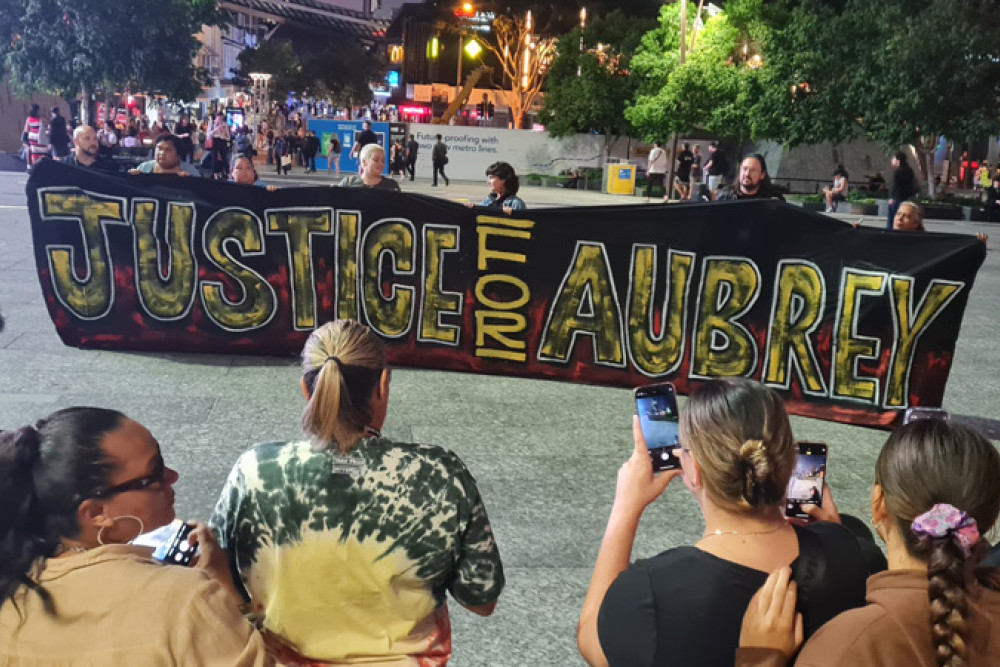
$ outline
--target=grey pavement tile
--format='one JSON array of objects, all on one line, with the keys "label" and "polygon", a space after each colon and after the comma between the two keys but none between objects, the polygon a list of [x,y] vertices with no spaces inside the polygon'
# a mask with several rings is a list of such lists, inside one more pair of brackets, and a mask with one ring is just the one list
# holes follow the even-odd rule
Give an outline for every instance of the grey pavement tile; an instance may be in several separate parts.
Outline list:
[{"label": "grey pavement tile", "polygon": [[455,667],[525,667],[556,667],[584,665],[576,650],[575,633],[579,612],[592,569],[567,567],[556,563],[546,563],[536,567],[505,566],[507,584],[491,617],[481,618],[461,608],[453,600],[449,600],[453,633],[453,658],[448,664]]}]

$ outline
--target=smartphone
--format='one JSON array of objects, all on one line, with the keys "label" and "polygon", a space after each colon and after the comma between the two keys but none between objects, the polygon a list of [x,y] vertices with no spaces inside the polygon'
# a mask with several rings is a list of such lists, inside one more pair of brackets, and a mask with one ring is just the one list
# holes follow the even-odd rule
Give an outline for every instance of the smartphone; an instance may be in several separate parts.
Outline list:
[{"label": "smartphone", "polygon": [[948,420],[950,416],[948,412],[940,408],[924,407],[914,407],[906,410],[904,414],[903,423],[904,425],[915,421],[931,419],[942,420]]},{"label": "smartphone", "polygon": [[636,409],[644,439],[651,459],[654,472],[680,468],[680,461],[677,455],[679,447],[679,435],[678,414],[675,391],[672,383],[662,383],[634,389]]},{"label": "smartphone", "polygon": [[153,552],[152,557],[166,564],[189,566],[198,551],[198,547],[189,543],[188,536],[194,528],[192,524],[181,523],[172,537]]},{"label": "smartphone", "polygon": [[799,442],[798,447],[798,459],[787,489],[785,511],[786,516],[803,519],[808,519],[809,515],[801,510],[802,504],[810,504],[821,505],[827,468],[828,449],[826,444],[814,442]]}]

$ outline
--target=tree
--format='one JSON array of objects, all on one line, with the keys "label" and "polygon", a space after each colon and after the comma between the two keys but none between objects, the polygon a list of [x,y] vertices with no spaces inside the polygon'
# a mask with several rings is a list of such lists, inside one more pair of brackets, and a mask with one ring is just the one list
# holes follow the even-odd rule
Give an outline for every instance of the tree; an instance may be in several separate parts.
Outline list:
[{"label": "tree", "polygon": [[[251,72],[272,73],[270,88],[274,94],[283,99],[290,93],[306,94],[321,99],[326,99],[337,105],[351,106],[359,102],[368,102],[371,97],[371,83],[384,75],[384,67],[377,57],[355,42],[342,40],[334,43],[318,53],[313,53],[304,58],[295,53],[291,43],[279,40],[268,40],[253,48],[244,49],[238,56],[239,67],[234,73],[244,80],[248,79]],[[348,68],[343,63],[351,63]]]},{"label": "tree", "polygon": [[654,21],[647,19],[632,19],[617,11],[603,18],[594,18],[583,31],[578,27],[560,39],[557,46],[557,55],[549,70],[543,107],[540,117],[550,134],[557,137],[596,131],[604,135],[606,152],[610,151],[613,136],[632,136],[636,130],[624,115],[625,107],[633,97],[639,85],[639,78],[631,75],[631,60],[643,34],[653,27]]},{"label": "tree", "polygon": [[[92,91],[102,89],[108,92],[130,88],[175,99],[194,99],[207,81],[205,73],[193,64],[201,45],[195,37],[204,24],[219,25],[224,17],[213,0],[132,0],[127,8],[102,0],[7,0],[0,14],[0,60],[11,75],[12,86],[17,93],[49,92],[73,99],[80,93],[86,102]],[[87,104],[81,106],[86,121]]]},{"label": "tree", "polygon": [[[787,1],[786,24],[771,34],[766,92],[755,107],[755,115],[771,135],[782,136],[788,144],[843,140],[862,131],[891,151],[910,144],[919,155],[919,166],[933,198],[933,153],[941,136],[957,140],[1000,134],[1000,19],[996,0],[847,0],[840,12],[817,0]],[[859,45],[878,44],[879,48],[859,48]]]},{"label": "tree", "polygon": [[503,77],[510,82],[511,91],[501,86],[503,95],[511,110],[515,128],[521,128],[529,111],[540,93],[545,80],[547,69],[554,55],[556,43],[554,39],[547,37],[540,37],[533,32],[533,26],[529,13],[527,19],[516,18],[500,15],[493,23],[494,42],[486,42],[486,47],[498,61]]},{"label": "tree", "polygon": [[685,133],[697,128],[728,136],[748,137],[754,134],[750,109],[755,98],[760,95],[763,57],[759,50],[767,32],[767,25],[760,20],[762,0],[731,0],[725,11],[704,19],[704,26],[696,30],[698,14],[695,6],[689,3],[686,33],[689,46],[685,62],[680,64],[680,3],[664,6],[660,12],[658,27],[644,35],[640,46],[632,60],[633,72],[642,82],[633,102],[624,113],[647,140],[660,139],[673,133]]}]

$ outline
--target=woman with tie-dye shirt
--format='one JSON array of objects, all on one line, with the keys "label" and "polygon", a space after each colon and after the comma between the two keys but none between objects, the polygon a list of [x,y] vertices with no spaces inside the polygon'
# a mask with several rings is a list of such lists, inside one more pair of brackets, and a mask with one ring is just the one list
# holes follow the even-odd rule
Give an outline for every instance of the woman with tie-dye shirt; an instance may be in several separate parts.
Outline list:
[{"label": "woman with tie-dye shirt", "polygon": [[288,665],[360,663],[428,667],[445,664],[451,655],[451,632],[445,592],[476,614],[490,615],[504,584],[502,564],[475,480],[456,454],[436,446],[395,443],[380,434],[386,414],[390,374],[382,342],[372,330],[351,320],[328,323],[312,333],[302,354],[302,387],[308,401],[302,423],[308,438],[299,442],[260,444],[240,457],[230,474],[210,523],[227,551],[238,583],[243,586],[278,658]]}]

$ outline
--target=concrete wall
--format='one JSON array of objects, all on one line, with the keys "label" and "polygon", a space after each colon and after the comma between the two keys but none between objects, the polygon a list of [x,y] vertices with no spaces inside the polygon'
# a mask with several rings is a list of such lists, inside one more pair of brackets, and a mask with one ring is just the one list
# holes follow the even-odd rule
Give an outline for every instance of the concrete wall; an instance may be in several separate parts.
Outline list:
[{"label": "concrete wall", "polygon": [[445,170],[449,177],[462,180],[482,180],[487,167],[495,161],[509,162],[518,174],[533,173],[556,174],[571,167],[600,167],[605,139],[598,135],[581,135],[560,139],[551,138],[546,132],[425,124],[409,124],[408,132],[414,134],[420,146],[416,170],[422,176],[431,176],[431,152],[437,134],[441,134],[449,149],[449,162]]}]

